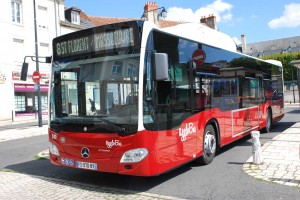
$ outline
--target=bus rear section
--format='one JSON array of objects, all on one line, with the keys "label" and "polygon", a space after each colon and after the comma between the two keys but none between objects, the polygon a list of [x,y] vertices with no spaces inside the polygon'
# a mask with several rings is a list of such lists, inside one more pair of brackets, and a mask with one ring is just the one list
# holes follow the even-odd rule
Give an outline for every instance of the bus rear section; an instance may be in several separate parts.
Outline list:
[{"label": "bus rear section", "polygon": [[[254,130],[265,129],[270,132],[271,125],[283,117],[283,98],[282,67],[219,47],[206,43],[204,38],[196,39],[185,34],[180,26],[171,31],[160,29],[148,22],[134,21],[102,26],[84,30],[59,37],[54,40],[50,100],[49,136],[50,148],[50,159],[52,164],[80,169],[140,176],[152,176],[161,174],[194,160],[206,165],[212,162],[218,148],[244,137]],[[205,28],[200,29],[193,25],[196,32]]]}]

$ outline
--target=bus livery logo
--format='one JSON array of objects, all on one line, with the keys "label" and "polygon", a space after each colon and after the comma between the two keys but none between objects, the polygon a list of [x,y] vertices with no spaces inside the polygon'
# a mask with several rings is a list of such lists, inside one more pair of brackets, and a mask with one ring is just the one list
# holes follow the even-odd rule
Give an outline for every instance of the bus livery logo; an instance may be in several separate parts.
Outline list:
[{"label": "bus livery logo", "polygon": [[189,123],[185,125],[185,128],[179,128],[179,136],[181,137],[181,141],[183,142],[186,141],[187,136],[191,134],[196,133],[196,126],[195,128],[194,123]]},{"label": "bus livery logo", "polygon": [[122,146],[122,143],[118,140],[114,140],[110,141],[106,141],[107,148],[112,148],[114,146]]}]

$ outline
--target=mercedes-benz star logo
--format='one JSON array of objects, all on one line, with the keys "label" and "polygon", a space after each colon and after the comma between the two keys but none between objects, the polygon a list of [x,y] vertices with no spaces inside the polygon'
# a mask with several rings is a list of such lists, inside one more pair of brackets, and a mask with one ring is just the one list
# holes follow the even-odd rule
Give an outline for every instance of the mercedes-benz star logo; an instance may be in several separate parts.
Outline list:
[{"label": "mercedes-benz star logo", "polygon": [[88,148],[87,147],[83,147],[81,151],[81,154],[83,158],[88,158],[90,153]]}]

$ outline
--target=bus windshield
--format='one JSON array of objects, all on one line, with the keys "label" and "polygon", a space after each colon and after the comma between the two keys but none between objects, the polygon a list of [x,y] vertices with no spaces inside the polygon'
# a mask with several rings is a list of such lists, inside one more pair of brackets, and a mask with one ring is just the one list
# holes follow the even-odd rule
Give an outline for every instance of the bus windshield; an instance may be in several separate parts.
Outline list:
[{"label": "bus windshield", "polygon": [[82,59],[66,59],[59,61],[54,61],[52,65],[52,78],[50,102],[51,109],[50,118],[50,128],[58,133],[61,131],[110,133],[129,134],[137,131],[138,114],[137,109],[138,78],[139,62],[139,50],[134,51],[120,52],[116,55],[106,56],[100,55],[89,58],[82,57]]}]

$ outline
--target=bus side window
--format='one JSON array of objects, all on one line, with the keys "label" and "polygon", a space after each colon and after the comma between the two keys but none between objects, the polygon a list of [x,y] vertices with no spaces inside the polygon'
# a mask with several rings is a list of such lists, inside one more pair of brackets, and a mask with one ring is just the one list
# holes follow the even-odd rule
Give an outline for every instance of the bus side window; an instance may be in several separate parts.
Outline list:
[{"label": "bus side window", "polygon": [[221,107],[222,103],[221,98],[221,81],[216,79],[217,80],[212,81],[212,99],[211,97],[212,108],[214,108]]}]

